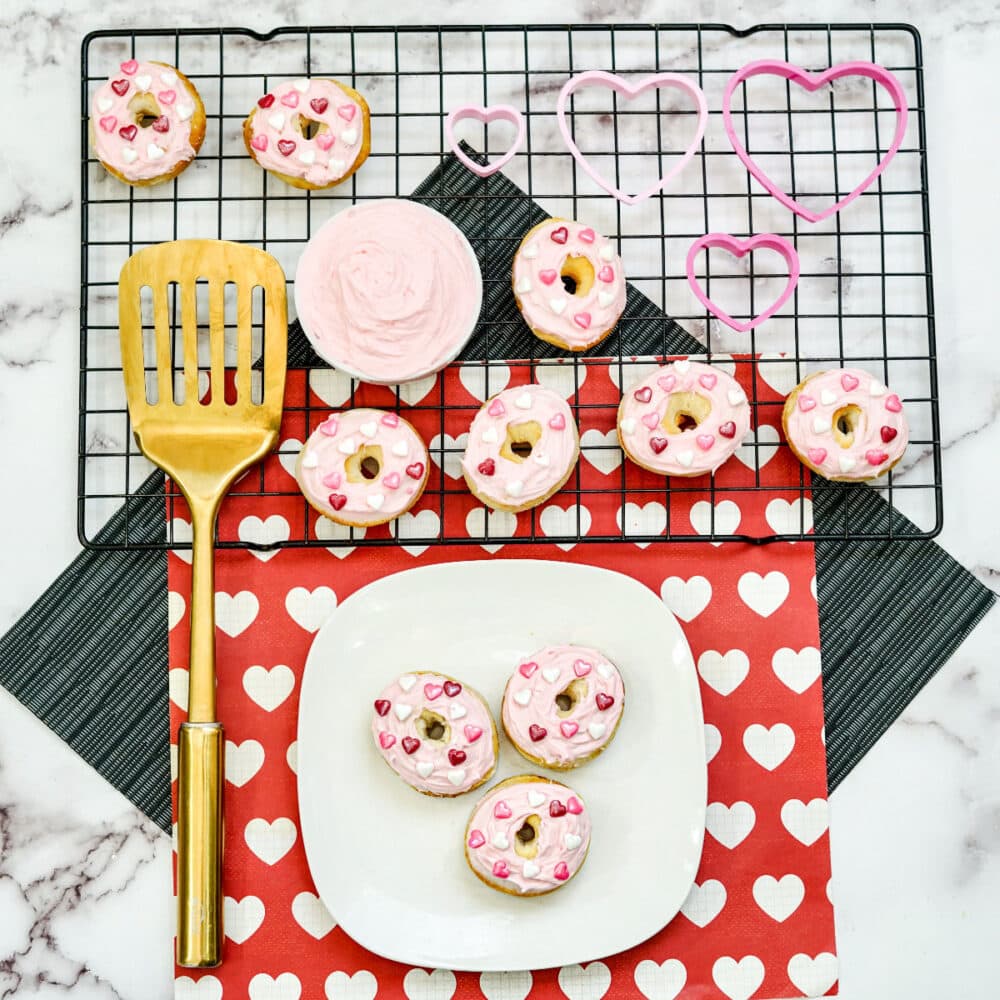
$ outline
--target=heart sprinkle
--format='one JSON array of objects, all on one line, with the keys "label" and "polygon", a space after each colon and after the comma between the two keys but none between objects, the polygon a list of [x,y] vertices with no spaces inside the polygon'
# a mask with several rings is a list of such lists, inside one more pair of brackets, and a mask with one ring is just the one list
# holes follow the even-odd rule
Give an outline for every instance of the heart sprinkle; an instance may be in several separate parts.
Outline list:
[{"label": "heart sprinkle", "polygon": [[719,426],[719,434],[727,439],[731,439],[735,437],[736,429],[735,423],[732,421],[728,421]]},{"label": "heart sprinkle", "polygon": [[513,697],[515,702],[522,707],[526,707],[531,699],[531,691],[529,688],[525,688],[515,693]]},{"label": "heart sprinkle", "polygon": [[443,693],[443,686],[433,683],[426,683],[424,686],[424,692],[426,697],[430,700],[435,700]]},{"label": "heart sprinkle", "polygon": [[652,392],[651,388],[647,386],[644,386],[634,391],[633,396],[639,402],[644,404],[649,402],[652,396]]},{"label": "heart sprinkle", "polygon": [[448,680],[444,682],[443,686],[444,692],[448,697],[455,697],[462,691],[462,685],[455,681]]},{"label": "heart sprinkle", "polygon": [[569,813],[576,815],[582,814],[584,810],[581,802],[575,796],[571,796],[566,803],[566,808]]},{"label": "heart sprinkle", "polygon": [[457,720],[463,718],[467,715],[467,711],[465,707],[459,703],[453,703],[450,707],[449,712],[450,716],[453,720]]},{"label": "heart sprinkle", "polygon": [[496,397],[490,404],[487,410],[489,415],[495,417],[500,417],[506,415],[506,409],[502,400]]},{"label": "heart sprinkle", "polygon": [[713,373],[706,373],[699,376],[699,381],[702,386],[709,390],[713,389],[717,383],[717,375]]},{"label": "heart sprinkle", "polygon": [[804,412],[808,412],[815,408],[817,404],[816,400],[812,397],[802,393],[800,393],[798,397],[798,407]]},{"label": "heart sprinkle", "polygon": [[529,736],[533,742],[539,742],[547,736],[547,730],[544,728],[536,724],[532,724],[529,728]]},{"label": "heart sprinkle", "polygon": [[841,378],[841,383],[845,391],[850,392],[857,388],[859,384],[859,379],[854,375],[845,372]]},{"label": "heart sprinkle", "polygon": [[383,477],[383,485],[388,489],[394,490],[398,488],[401,480],[398,472],[393,472]]},{"label": "heart sprinkle", "polygon": [[827,456],[827,450],[820,448],[812,448],[807,451],[807,455],[810,461],[815,465],[821,465]]},{"label": "heart sprinkle", "polygon": [[505,879],[509,878],[510,872],[507,863],[503,861],[497,861],[494,865],[492,871],[494,876],[498,878]]},{"label": "heart sprinkle", "polygon": [[579,847],[582,842],[582,838],[577,834],[569,833],[564,836],[564,844],[567,850],[572,851]]},{"label": "heart sprinkle", "polygon": [[386,426],[393,428],[397,427],[399,423],[399,418],[397,414],[389,412],[382,415],[381,419],[381,423]]},{"label": "heart sprinkle", "polygon": [[269,93],[258,99],[258,106],[263,109],[267,109],[274,105],[275,96]]},{"label": "heart sprinkle", "polygon": [[715,438],[714,435],[708,434],[705,434],[696,436],[696,441],[698,445],[703,451],[707,451],[711,449],[715,442]]},{"label": "heart sprinkle", "polygon": [[588,227],[579,232],[578,237],[581,241],[587,244],[591,244],[595,241],[596,235],[594,230]]},{"label": "heart sprinkle", "polygon": [[336,511],[341,510],[346,505],[347,501],[346,495],[335,493],[331,493],[328,498],[329,505]]},{"label": "heart sprinkle", "polygon": [[558,276],[558,272],[552,269],[546,269],[539,272],[539,278],[544,284],[549,285],[553,284]]},{"label": "heart sprinkle", "polygon": [[615,700],[614,697],[602,692],[598,692],[595,697],[595,701],[597,706],[600,711],[606,711],[613,705]]},{"label": "heart sprinkle", "polygon": [[484,835],[479,829],[472,829],[467,842],[470,849],[477,849],[485,844],[486,840]]},{"label": "heart sprinkle", "polygon": [[485,476],[493,476],[495,473],[495,463],[492,458],[488,458],[481,462],[477,468],[479,473]]},{"label": "heart sprinkle", "polygon": [[551,232],[550,235],[551,240],[556,243],[562,245],[566,244],[568,239],[568,229],[564,226],[560,226]]},{"label": "heart sprinkle", "polygon": [[652,411],[642,416],[642,422],[648,429],[653,430],[657,427],[660,422],[660,414],[656,411]]},{"label": "heart sprinkle", "polygon": [[120,70],[127,75],[134,75],[138,69],[138,62],[134,59],[130,59],[120,64]]},{"label": "heart sprinkle", "polygon": [[574,322],[583,329],[588,329],[591,324],[592,319],[590,314],[586,312],[582,312],[574,315]]},{"label": "heart sprinkle", "polygon": [[119,96],[124,96],[129,89],[130,85],[128,81],[124,80],[116,80],[111,82],[111,89]]},{"label": "heart sprinkle", "polygon": [[903,408],[899,396],[895,394],[891,394],[886,399],[885,405],[887,410],[891,412],[900,412]]},{"label": "heart sprinkle", "polygon": [[415,737],[407,736],[402,739],[401,744],[403,749],[408,755],[412,755],[421,746],[421,741]]},{"label": "heart sprinkle", "polygon": [[550,817],[557,818],[564,816],[566,814],[567,810],[566,806],[559,799],[553,799],[550,803],[549,809]]},{"label": "heart sprinkle", "polygon": [[448,757],[449,761],[453,766],[457,766],[463,763],[467,758],[466,752],[460,749],[453,748],[448,751]]},{"label": "heart sprinkle", "polygon": [[379,742],[382,749],[386,750],[391,748],[396,743],[396,737],[392,734],[384,731],[379,733]]},{"label": "heart sprinkle", "polygon": [[100,126],[104,131],[109,133],[113,131],[117,124],[117,118],[114,116],[108,116],[100,118]]},{"label": "heart sprinkle", "polygon": [[548,424],[551,429],[560,431],[565,429],[566,425],[565,416],[561,413],[557,413],[549,420]]},{"label": "heart sprinkle", "polygon": [[522,393],[515,401],[515,406],[523,410],[529,410],[532,406],[532,396],[528,393]]},{"label": "heart sprinkle", "polygon": [[895,439],[898,432],[895,428],[888,426],[882,426],[880,430],[880,435],[883,442],[888,443]]},{"label": "heart sprinkle", "polygon": [[421,480],[424,474],[425,468],[423,463],[418,462],[408,465],[406,468],[406,474],[411,478],[415,480]]},{"label": "heart sprinkle", "polygon": [[553,874],[554,878],[560,881],[566,881],[569,877],[569,870],[567,864],[564,862],[560,862],[554,867]]},{"label": "heart sprinkle", "polygon": [[339,472],[334,472],[324,476],[321,481],[323,485],[332,490],[336,490],[341,485],[342,477]]},{"label": "heart sprinkle", "polygon": [[332,133],[326,132],[321,132],[316,135],[314,140],[318,148],[324,151],[328,151],[334,145],[335,139]]},{"label": "heart sprinkle", "polygon": [[533,661],[529,661],[520,665],[518,669],[522,676],[528,679],[538,670],[538,664]]},{"label": "heart sprinkle", "polygon": [[657,379],[657,384],[666,392],[670,392],[675,388],[676,382],[676,376],[672,374],[667,374]]},{"label": "heart sprinkle", "polygon": [[471,725],[466,725],[464,728],[464,733],[467,739],[471,744],[479,740],[483,733],[483,729],[477,726]]},{"label": "heart sprinkle", "polygon": [[133,124],[132,125],[124,126],[119,129],[119,135],[127,141],[131,142],[137,136],[137,126]]},{"label": "heart sprinkle", "polygon": [[661,436],[651,436],[649,440],[650,447],[655,454],[661,454],[668,446],[668,440]]},{"label": "heart sprinkle", "polygon": [[322,114],[327,110],[329,103],[328,99],[324,97],[310,99],[310,108],[317,114]]},{"label": "heart sprinkle", "polygon": [[578,723],[571,721],[564,721],[560,723],[560,730],[563,736],[568,739],[572,738],[577,732],[579,728]]},{"label": "heart sprinkle", "polygon": [[154,120],[151,127],[155,131],[161,133],[166,133],[169,129],[169,119],[163,115]]},{"label": "heart sprinkle", "polygon": [[354,118],[358,108],[352,104],[349,104],[338,107],[337,112],[338,116],[350,123]]},{"label": "heart sprinkle", "polygon": [[176,101],[176,92],[171,89],[167,89],[158,93],[158,98],[161,103],[170,106]]},{"label": "heart sprinkle", "polygon": [[512,810],[506,802],[505,800],[500,800],[495,804],[494,811],[494,817],[497,819],[504,819],[512,817]]},{"label": "heart sprinkle", "polygon": [[385,699],[379,699],[374,702],[375,710],[379,716],[384,717],[388,712],[391,706],[390,700]]},{"label": "heart sprinkle", "polygon": [[268,146],[268,137],[262,134],[252,137],[251,144],[252,148],[262,152],[267,150]]},{"label": "heart sprinkle", "polygon": [[574,672],[577,677],[583,677],[590,673],[592,669],[592,663],[579,659],[574,662],[573,666]]},{"label": "heart sprinkle", "polygon": [[299,94],[294,91],[282,95],[281,104],[290,108],[296,108],[299,103]]},{"label": "heart sprinkle", "polygon": [[278,151],[285,157],[289,157],[296,147],[296,143],[294,140],[282,139],[277,142]]},{"label": "heart sprinkle", "polygon": [[868,463],[873,466],[878,466],[886,462],[889,456],[886,452],[873,449],[866,452],[865,456]]}]

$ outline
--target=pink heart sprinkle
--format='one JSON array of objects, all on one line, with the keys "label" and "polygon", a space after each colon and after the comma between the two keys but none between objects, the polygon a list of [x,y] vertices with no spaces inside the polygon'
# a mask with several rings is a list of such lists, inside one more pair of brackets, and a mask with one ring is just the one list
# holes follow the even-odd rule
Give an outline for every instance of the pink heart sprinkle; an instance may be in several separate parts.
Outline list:
[{"label": "pink heart sprinkle", "polygon": [[332,490],[336,490],[341,485],[342,477],[339,471],[325,475],[321,480],[323,485]]},{"label": "pink heart sprinkle", "polygon": [[113,132],[117,124],[117,118],[114,116],[108,116],[100,118],[100,127],[107,133]]},{"label": "pink heart sprinkle", "polygon": [[512,810],[506,802],[505,800],[501,800],[494,806],[494,817],[498,819],[503,819],[510,818],[512,814]]},{"label": "pink heart sprinkle", "polygon": [[386,426],[393,428],[397,427],[399,424],[399,418],[397,414],[389,412],[381,416],[381,423]]},{"label": "pink heart sprinkle", "polygon": [[810,461],[815,465],[821,465],[827,457],[827,450],[822,448],[813,448],[807,450],[807,455]]},{"label": "pink heart sprinkle", "polygon": [[614,281],[614,269],[609,265],[605,265],[600,268],[597,275],[598,279],[599,280],[606,283],[610,283]]},{"label": "pink heart sprinkle", "polygon": [[583,677],[590,673],[592,669],[592,664],[586,661],[578,659],[574,662],[573,666],[574,672],[577,677]]},{"label": "pink heart sprinkle", "polygon": [[706,373],[699,376],[699,381],[702,386],[709,390],[713,389],[717,382],[717,376],[713,373]]},{"label": "pink heart sprinkle", "polygon": [[550,428],[554,430],[564,430],[566,426],[565,416],[561,413],[557,413],[548,422]]},{"label": "pink heart sprinkle", "polygon": [[506,409],[501,399],[495,398],[487,409],[488,415],[495,417],[500,417],[506,414]]},{"label": "pink heart sprinkle", "polygon": [[816,407],[817,404],[815,399],[810,396],[800,393],[798,397],[798,407],[804,412],[808,412]]},{"label": "pink heart sprinkle", "polygon": [[539,272],[539,278],[544,284],[549,285],[553,284],[558,276],[558,271],[551,269],[547,269]]},{"label": "pink heart sprinkle", "polygon": [[443,687],[440,685],[432,683],[428,683],[424,685],[424,693],[429,700],[435,700],[443,693]]},{"label": "pink heart sprinkle", "polygon": [[841,378],[841,383],[845,391],[851,392],[859,386],[859,379],[855,376],[848,373],[844,373]]},{"label": "pink heart sprinkle", "polygon": [[553,874],[556,879],[563,882],[569,878],[569,870],[567,864],[564,862],[560,862],[555,867]]},{"label": "pink heart sprinkle", "polygon": [[576,722],[570,721],[564,721],[560,723],[560,730],[563,736],[568,739],[572,738],[577,733],[579,726]]},{"label": "pink heart sprinkle", "polygon": [[503,861],[497,861],[494,865],[492,870],[495,877],[505,879],[509,877],[510,873],[507,863]]},{"label": "pink heart sprinkle", "polygon": [[879,466],[888,460],[888,455],[886,452],[873,449],[866,452],[865,457],[869,464],[873,466]]},{"label": "pink heart sprinkle", "polygon": [[668,374],[658,378],[657,383],[664,391],[671,392],[674,388],[676,384],[676,377],[672,374]]},{"label": "pink heart sprinkle", "polygon": [[716,441],[714,435],[708,434],[705,434],[696,436],[696,441],[698,445],[703,451],[709,451]]},{"label": "pink heart sprinkle", "polygon": [[474,743],[483,735],[483,728],[473,725],[466,725],[464,728],[464,732],[467,739],[470,743]]},{"label": "pink heart sprinkle", "polygon": [[473,849],[477,849],[485,844],[485,836],[479,829],[473,829],[470,833],[468,840],[468,846]]},{"label": "pink heart sprinkle", "polygon": [[891,412],[900,412],[903,407],[899,396],[895,394],[892,394],[887,397],[885,405],[887,410]]},{"label": "pink heart sprinkle", "polygon": [[652,394],[651,388],[647,386],[644,386],[634,391],[633,395],[636,400],[641,403],[647,403],[651,400]]},{"label": "pink heart sprinkle", "polygon": [[400,477],[398,472],[393,472],[383,477],[383,482],[386,488],[394,490],[398,488],[400,484]]},{"label": "pink heart sprinkle", "polygon": [[267,150],[268,146],[268,137],[262,134],[253,137],[251,141],[251,146],[255,149],[262,152]]},{"label": "pink heart sprinkle", "polygon": [[338,419],[334,416],[330,416],[319,425],[319,429],[325,436],[336,436],[338,429]]},{"label": "pink heart sprinkle", "polygon": [[171,105],[176,101],[176,92],[171,89],[160,91],[157,95],[158,99],[162,104]]},{"label": "pink heart sprinkle", "polygon": [[596,235],[594,230],[588,227],[579,232],[578,237],[583,243],[591,244],[595,241]]},{"label": "pink heart sprinkle", "polygon": [[583,329],[587,329],[591,324],[591,315],[585,311],[574,315],[574,322]]},{"label": "pink heart sprinkle", "polygon": [[323,132],[315,135],[315,142],[318,148],[324,151],[328,151],[334,144],[335,138],[332,133],[327,132]]},{"label": "pink heart sprinkle", "polygon": [[533,661],[529,661],[520,665],[518,669],[522,676],[529,680],[538,668],[538,664]]},{"label": "pink heart sprinkle", "polygon": [[396,737],[392,734],[384,731],[379,733],[379,742],[382,749],[389,749],[396,743]]},{"label": "pink heart sprinkle", "polygon": [[293,90],[283,95],[280,100],[282,104],[290,108],[296,108],[299,103],[299,96],[297,92]]},{"label": "pink heart sprinkle", "polygon": [[122,72],[128,75],[132,75],[136,73],[138,68],[138,62],[134,59],[130,59],[120,64],[120,68]]},{"label": "pink heart sprinkle", "polygon": [[353,121],[357,111],[357,107],[352,104],[349,104],[338,107],[337,114],[344,120],[348,122]]},{"label": "pink heart sprinkle", "polygon": [[569,813],[578,815],[583,813],[583,805],[575,796],[571,796],[566,803],[566,808]]},{"label": "pink heart sprinkle", "polygon": [[652,429],[656,428],[660,421],[659,413],[654,411],[646,414],[642,417],[642,422],[648,429]]}]

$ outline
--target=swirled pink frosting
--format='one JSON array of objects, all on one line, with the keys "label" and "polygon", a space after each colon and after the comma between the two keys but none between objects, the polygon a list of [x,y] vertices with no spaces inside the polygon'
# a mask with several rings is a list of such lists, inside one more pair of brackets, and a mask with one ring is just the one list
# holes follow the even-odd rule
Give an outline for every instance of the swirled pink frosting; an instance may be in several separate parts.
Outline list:
[{"label": "swirled pink frosting", "polygon": [[[713,472],[733,455],[750,429],[750,405],[740,384],[725,372],[706,364],[685,359],[665,365],[624,393],[619,409],[618,426],[626,451],[644,466],[667,475],[690,476]],[[711,406],[708,416],[697,426],[669,434],[661,425],[671,396],[677,393],[691,393],[707,399]]]},{"label": "swirled pink frosting", "polygon": [[[192,160],[196,152],[191,143],[191,120],[196,108],[195,101],[173,68],[156,63],[129,60],[121,64],[118,71],[95,91],[91,103],[91,119],[94,145],[98,158],[130,180],[147,180],[171,172],[179,162]],[[157,121],[145,128],[138,125],[130,103],[140,94],[150,94],[160,112]]]},{"label": "swirled pink frosting", "polygon": [[[786,406],[784,421],[786,435],[797,451],[808,458],[811,465],[827,478],[844,479],[868,479],[882,474],[902,456],[908,444],[908,425],[899,396],[866,371],[859,369],[832,369],[809,377],[802,386],[793,405]],[[854,430],[853,443],[846,448],[833,437],[833,419],[838,410],[855,405],[860,411],[860,419]]]},{"label": "swirled pink frosting", "polygon": [[[353,166],[362,148],[365,124],[362,107],[331,80],[298,78],[280,83],[259,101],[251,122],[251,145],[258,163],[266,169],[306,180],[318,186],[327,186],[342,178]],[[298,124],[304,119],[317,122],[322,126],[311,139],[305,138]]]},{"label": "swirled pink frosting", "polygon": [[[507,685],[502,702],[502,717],[505,730],[513,742],[532,756],[554,765],[572,766],[579,760],[588,758],[605,746],[613,737],[624,708],[624,684],[619,670],[597,649],[575,645],[545,646],[517,666]],[[585,694],[573,707],[569,714],[562,716],[555,698],[578,678],[585,686]]]},{"label": "swirled pink frosting", "polygon": [[[478,695],[450,677],[432,672],[403,674],[389,684],[374,702],[371,729],[375,747],[396,773],[417,790],[443,796],[454,796],[467,791],[486,780],[496,766],[494,723],[486,705]],[[422,738],[415,724],[425,709],[446,719],[450,728],[450,738],[446,743]]]},{"label": "swirled pink frosting", "polygon": [[482,279],[475,253],[461,232],[440,213],[412,201],[387,199],[359,204],[344,210],[325,223],[307,244],[297,267],[294,290],[298,317],[317,352],[332,365],[366,381],[389,384],[414,380],[439,370],[459,353],[475,327],[481,306]]},{"label": "swirled pink frosting", "polygon": [[[591,837],[591,820],[582,798],[566,785],[548,780],[512,780],[490,791],[476,806],[466,830],[466,851],[471,865],[489,884],[521,894],[536,894],[558,888],[574,876],[585,860]],[[537,852],[531,860],[520,856],[514,849],[517,833],[530,816],[538,816]]]},{"label": "swirled pink frosting", "polygon": [[[616,324],[626,304],[626,283],[622,263],[611,242],[588,226],[572,220],[552,219],[537,228],[515,255],[513,266],[514,293],[526,322],[534,329],[553,335],[569,347],[579,349],[589,345]],[[585,257],[593,267],[595,278],[593,284],[585,294],[567,292],[559,276],[569,257]]]}]

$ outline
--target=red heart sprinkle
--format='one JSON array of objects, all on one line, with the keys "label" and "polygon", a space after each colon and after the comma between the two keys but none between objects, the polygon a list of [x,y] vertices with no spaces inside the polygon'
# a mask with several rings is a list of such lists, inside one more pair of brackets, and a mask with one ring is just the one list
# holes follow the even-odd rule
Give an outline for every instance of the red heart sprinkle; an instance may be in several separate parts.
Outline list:
[{"label": "red heart sprinkle", "polygon": [[127,141],[131,142],[135,137],[137,133],[137,126],[133,124],[131,125],[125,126],[119,129],[119,135]]},{"label": "red heart sprinkle", "polygon": [[868,463],[872,466],[878,466],[887,461],[889,456],[886,452],[873,449],[868,451],[867,451],[865,456]]},{"label": "red heart sprinkle", "polygon": [[599,711],[606,711],[613,705],[615,700],[614,697],[602,692],[596,694],[595,700]]},{"label": "red heart sprinkle", "polygon": [[374,702],[375,710],[379,716],[384,717],[388,712],[391,705],[390,701],[386,699],[379,699]]},{"label": "red heart sprinkle", "polygon": [[421,746],[421,741],[415,737],[407,736],[402,739],[401,744],[404,750],[408,755],[412,755]]},{"label": "red heart sprinkle", "polygon": [[328,498],[328,503],[335,511],[339,511],[346,505],[347,501],[346,495],[335,493],[331,493]]},{"label": "red heart sprinkle", "polygon": [[323,97],[310,99],[310,106],[316,114],[322,114],[327,110],[329,102],[327,98]]},{"label": "red heart sprinkle", "polygon": [[634,391],[633,395],[636,400],[641,403],[647,403],[651,400],[652,392],[650,386],[644,386]]},{"label": "red heart sprinkle", "polygon": [[533,742],[538,742],[545,738],[547,734],[547,730],[544,728],[536,724],[532,724],[529,728],[529,736]]},{"label": "red heart sprinkle", "polygon": [[591,244],[595,241],[596,235],[593,229],[588,227],[579,232],[578,237],[583,243]]},{"label": "red heart sprinkle", "polygon": [[512,814],[512,810],[506,802],[505,800],[499,800],[494,807],[494,816],[498,819],[503,819],[510,818]]},{"label": "red heart sprinkle", "polygon": [[138,68],[138,62],[134,59],[130,59],[120,64],[120,68],[122,72],[128,75],[132,75],[136,73]]},{"label": "red heart sprinkle", "polygon": [[609,265],[603,265],[597,273],[598,280],[607,283],[614,282],[614,269]]},{"label": "red heart sprinkle", "polygon": [[294,140],[280,139],[277,144],[279,150],[283,156],[290,156],[296,147],[296,143]]},{"label": "red heart sprinkle", "polygon": [[389,749],[396,743],[396,737],[390,733],[382,731],[379,735],[379,742],[382,749]]},{"label": "red heart sprinkle", "polygon": [[429,700],[435,700],[442,694],[443,688],[440,684],[428,683],[424,685],[424,693]]},{"label": "red heart sprinkle", "polygon": [[497,861],[494,865],[492,870],[495,877],[505,879],[509,877],[510,873],[507,863],[503,861]]},{"label": "red heart sprinkle", "polygon": [[116,80],[111,82],[111,89],[119,96],[123,96],[128,90],[130,85],[128,81],[124,80]]},{"label": "red heart sprinkle", "polygon": [[425,467],[423,463],[418,462],[407,466],[406,468],[406,472],[409,477],[416,480],[420,480],[424,474]]},{"label": "red heart sprinkle", "polygon": [[573,315],[574,322],[583,329],[588,329],[592,320],[591,314],[584,312]]},{"label": "red heart sprinkle", "polygon": [[545,285],[552,285],[558,276],[558,272],[552,269],[547,269],[539,272],[539,278]]},{"label": "red heart sprinkle", "polygon": [[483,729],[480,727],[472,725],[466,725],[464,728],[464,732],[467,739],[470,743],[476,742],[483,735]]},{"label": "red heart sprinkle", "polygon": [[478,465],[478,471],[485,476],[492,476],[495,472],[495,463],[493,459],[489,458]]},{"label": "red heart sprinkle", "polygon": [[459,683],[454,681],[446,681],[443,685],[444,692],[449,697],[456,697],[461,691],[463,686]]},{"label": "red heart sprinkle", "polygon": [[559,799],[553,799],[550,803],[549,809],[550,817],[557,818],[564,816],[567,811],[566,807]]},{"label": "red heart sprinkle", "polygon": [[260,98],[257,103],[263,109],[267,109],[274,105],[275,95],[269,93]]},{"label": "red heart sprinkle", "polygon": [[726,438],[734,438],[736,431],[735,423],[732,421],[728,421],[719,426],[719,434]]},{"label": "red heart sprinkle", "polygon": [[659,436],[650,436],[649,443],[651,448],[655,454],[661,454],[668,446],[668,441],[666,438]]},{"label": "red heart sprinkle", "polygon": [[518,669],[522,676],[528,679],[538,670],[538,664],[533,661],[529,661],[520,665]]},{"label": "red heart sprinkle", "polygon": [[561,245],[566,244],[568,237],[568,231],[565,226],[561,226],[551,232],[550,237],[556,243]]},{"label": "red heart sprinkle", "polygon": [[448,759],[453,766],[458,766],[467,760],[467,754],[462,750],[453,748],[448,751]]},{"label": "red heart sprinkle", "polygon": [[564,862],[559,862],[554,869],[553,874],[556,879],[563,882],[569,878],[569,870],[567,864]]},{"label": "red heart sprinkle", "polygon": [[337,114],[343,119],[348,122],[352,121],[356,114],[357,110],[356,106],[352,104],[348,104],[337,108]]},{"label": "red heart sprinkle", "polygon": [[482,846],[485,842],[485,836],[479,829],[473,829],[470,833],[468,840],[468,846],[473,849],[476,849]]},{"label": "red heart sprinkle", "polygon": [[152,129],[157,132],[162,133],[166,133],[169,129],[169,119],[164,116],[159,116],[152,124]]},{"label": "red heart sprinkle", "polygon": [[880,430],[881,439],[882,439],[884,443],[888,443],[895,439],[898,432],[896,429],[889,426],[882,426]]},{"label": "red heart sprinkle", "polygon": [[583,807],[580,801],[575,796],[571,796],[566,803],[567,810],[572,814],[578,815],[583,813]]}]

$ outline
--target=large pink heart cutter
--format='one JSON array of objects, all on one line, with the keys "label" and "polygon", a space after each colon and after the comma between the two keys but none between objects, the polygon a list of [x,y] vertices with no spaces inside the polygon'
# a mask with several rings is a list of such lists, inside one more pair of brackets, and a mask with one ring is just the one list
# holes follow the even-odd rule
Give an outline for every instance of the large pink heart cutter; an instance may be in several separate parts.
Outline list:
[{"label": "large pink heart cutter", "polygon": [[[511,160],[524,141],[526,130],[525,120],[520,111],[511,105],[497,105],[489,106],[467,105],[452,110],[447,117],[445,124],[445,133],[449,146],[459,161],[469,170],[481,178],[486,178],[497,172]],[[473,161],[461,148],[454,134],[454,127],[459,121],[472,119],[485,124],[500,120],[509,122],[515,126],[516,132],[515,139],[509,148],[500,158],[485,165]]]},{"label": "large pink heart cutter", "polygon": [[[798,66],[778,60],[760,60],[749,63],[736,72],[727,83],[722,100],[722,112],[725,131],[734,150],[746,168],[775,199],[806,220],[815,223],[838,212],[860,195],[882,174],[901,146],[906,130],[908,111],[906,93],[898,79],[884,67],[869,62],[855,61],[838,64],[820,73],[811,73]],[[731,104],[732,95],[738,86],[746,80],[758,75],[775,75],[791,81],[812,92],[837,79],[848,76],[860,76],[870,78],[888,91],[894,103],[896,114],[896,129],[890,146],[875,168],[847,195],[818,213],[807,208],[776,185],[753,159],[738,138],[732,119]]]},{"label": "large pink heart cutter", "polygon": [[[740,239],[725,233],[709,233],[696,240],[689,249],[686,261],[686,272],[690,287],[701,304],[723,322],[737,332],[747,332],[770,318],[788,301],[798,282],[800,271],[800,261],[794,246],[785,238],[775,234],[759,234],[746,239]],[[757,249],[770,249],[779,253],[784,259],[788,267],[788,280],[785,288],[773,304],[747,322],[740,322],[735,320],[707,296],[695,275],[694,265],[697,255],[705,248],[723,249],[740,258]]]},{"label": "large pink heart cutter", "polygon": [[[693,81],[683,75],[667,72],[651,75],[633,84],[614,74],[598,70],[592,70],[575,75],[568,80],[559,93],[556,108],[559,128],[565,143],[578,164],[593,181],[619,201],[631,205],[647,199],[661,190],[679,173],[699,148],[707,124],[708,110],[704,93]],[[630,100],[647,90],[668,87],[679,89],[692,98],[698,115],[695,136],[678,161],[654,183],[636,195],[626,194],[601,175],[585,158],[574,140],[566,120],[566,106],[571,95],[580,88],[589,85],[603,85]]]}]

